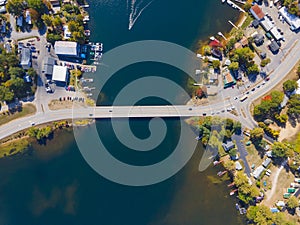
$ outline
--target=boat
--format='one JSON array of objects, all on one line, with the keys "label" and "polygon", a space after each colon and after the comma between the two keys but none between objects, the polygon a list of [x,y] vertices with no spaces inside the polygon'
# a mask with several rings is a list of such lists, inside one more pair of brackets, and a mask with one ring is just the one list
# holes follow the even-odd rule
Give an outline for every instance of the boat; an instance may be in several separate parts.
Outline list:
[{"label": "boat", "polygon": [[230,192],[230,196],[235,195],[233,194],[239,190],[237,189],[235,189]]},{"label": "boat", "polygon": [[217,39],[213,36],[212,35],[209,39],[213,41]]},{"label": "boat", "polygon": [[228,183],[227,187],[231,187],[235,185],[235,183],[233,182],[229,184]]},{"label": "boat", "polygon": [[220,171],[216,174],[219,176],[221,176],[225,174],[226,173],[227,173],[226,169],[225,171]]},{"label": "boat", "polygon": [[247,210],[244,208],[240,208],[239,211],[241,215],[246,214]]},{"label": "boat", "polygon": [[240,208],[239,204],[237,202],[235,205],[237,210],[241,209]]},{"label": "boat", "polygon": [[222,0],[222,3],[225,3],[226,1],[227,0]]},{"label": "boat", "polygon": [[223,162],[223,160],[219,160],[221,161],[214,161],[213,164],[215,166]]}]

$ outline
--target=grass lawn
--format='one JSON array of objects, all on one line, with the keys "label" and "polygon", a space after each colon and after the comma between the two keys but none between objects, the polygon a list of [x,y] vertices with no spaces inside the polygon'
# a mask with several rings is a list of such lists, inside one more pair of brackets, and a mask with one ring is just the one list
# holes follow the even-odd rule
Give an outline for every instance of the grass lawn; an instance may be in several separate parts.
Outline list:
[{"label": "grass lawn", "polygon": [[27,139],[26,137],[24,138],[18,139],[10,141],[6,143],[0,144],[0,158],[5,157],[3,156],[8,156],[13,155],[19,152],[21,152],[26,149],[29,145],[28,137]]},{"label": "grass lawn", "polygon": [[32,104],[24,104],[22,107],[22,111],[13,113],[14,114],[7,115],[6,113],[5,115],[1,114],[0,115],[0,125],[2,125],[16,119],[27,116],[32,115],[36,112],[36,107]]}]

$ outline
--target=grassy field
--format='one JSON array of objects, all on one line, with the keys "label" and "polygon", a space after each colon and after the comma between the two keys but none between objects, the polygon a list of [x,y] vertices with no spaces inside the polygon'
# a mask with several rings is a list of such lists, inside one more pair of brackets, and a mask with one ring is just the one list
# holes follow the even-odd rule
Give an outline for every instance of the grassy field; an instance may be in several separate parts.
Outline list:
[{"label": "grassy field", "polygon": [[16,154],[16,153],[24,151],[29,145],[29,143],[28,138],[24,137],[24,138],[13,140],[6,143],[0,144],[0,158],[7,156],[10,156]]},{"label": "grassy field", "polygon": [[0,115],[0,125],[2,125],[16,119],[27,116],[32,115],[36,112],[36,107],[32,104],[26,104],[22,106],[22,111],[13,113],[14,114],[7,115],[6,113],[5,115],[1,114]]}]

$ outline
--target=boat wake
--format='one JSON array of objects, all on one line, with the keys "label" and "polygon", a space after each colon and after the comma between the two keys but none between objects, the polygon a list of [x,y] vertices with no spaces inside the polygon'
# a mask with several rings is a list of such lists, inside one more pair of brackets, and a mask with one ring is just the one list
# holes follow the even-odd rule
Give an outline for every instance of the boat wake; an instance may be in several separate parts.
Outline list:
[{"label": "boat wake", "polygon": [[141,15],[142,13],[154,0],[149,1],[148,3],[143,0],[140,0],[137,4],[137,0],[127,0],[127,9],[129,12],[129,25],[128,29],[131,30],[137,20]]}]

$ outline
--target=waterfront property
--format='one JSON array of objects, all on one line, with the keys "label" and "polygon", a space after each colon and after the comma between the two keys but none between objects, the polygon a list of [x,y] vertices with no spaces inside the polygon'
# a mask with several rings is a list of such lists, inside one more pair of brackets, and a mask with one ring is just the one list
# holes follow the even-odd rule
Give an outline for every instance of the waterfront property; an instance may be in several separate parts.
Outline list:
[{"label": "waterfront property", "polygon": [[79,57],[79,53],[80,45],[78,43],[69,41],[56,41],[54,47],[56,56],[57,54],[58,56],[59,57]]},{"label": "waterfront property", "polygon": [[256,4],[252,6],[250,10],[250,12],[256,20],[260,21],[261,20],[265,17],[265,15],[260,7]]},{"label": "waterfront property", "polygon": [[300,18],[295,15],[290,14],[287,9],[286,7],[282,7],[279,11],[279,12],[290,26],[291,30],[298,30],[300,27]]},{"label": "waterfront property", "polygon": [[67,67],[55,65],[53,67],[53,71],[52,80],[56,82],[57,85],[61,85],[65,86],[66,83],[68,79],[68,72]]}]

